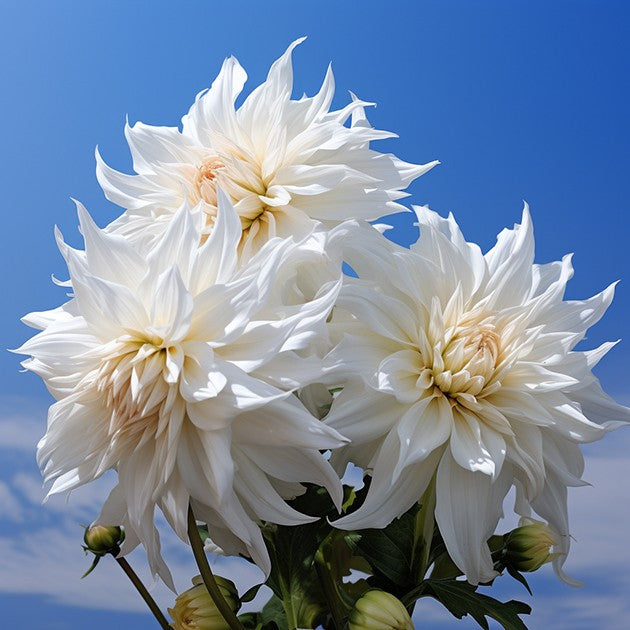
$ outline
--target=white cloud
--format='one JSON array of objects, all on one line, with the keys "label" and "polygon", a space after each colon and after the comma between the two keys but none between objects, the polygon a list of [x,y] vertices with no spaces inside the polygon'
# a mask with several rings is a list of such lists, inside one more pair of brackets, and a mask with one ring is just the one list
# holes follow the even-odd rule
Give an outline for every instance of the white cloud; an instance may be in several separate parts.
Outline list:
[{"label": "white cloud", "polygon": [[608,630],[627,630],[630,607],[627,602],[627,594],[620,590],[616,590],[609,594],[601,595],[585,593],[579,596],[546,598],[534,602],[536,613],[536,625],[530,625],[530,630],[537,628],[554,628],[554,630],[592,630],[596,628],[604,628]]},{"label": "white cloud", "polygon": [[[39,528],[21,532],[18,536],[0,536],[0,592],[37,594],[49,597],[56,603],[86,608],[104,609],[126,612],[147,612],[144,603],[111,557],[104,557],[92,574],[83,580],[79,578],[90,565],[93,556],[85,556],[81,548],[82,538],[80,529]],[[190,587],[192,577],[198,573],[190,549],[175,538],[173,534],[167,534],[164,547],[170,569],[173,573],[178,590],[182,591]],[[259,569],[241,559],[229,559],[219,558],[212,562],[215,572],[230,578],[237,584],[241,593],[253,585],[262,581],[262,575]],[[129,561],[147,586],[153,585],[150,589],[153,596],[164,611],[173,605],[175,596],[161,583],[154,584],[146,568],[146,558],[140,549],[127,556]],[[259,598],[253,605],[262,603]]]},{"label": "white cloud", "polygon": [[18,472],[13,477],[11,483],[29,503],[39,508],[43,506],[44,510],[61,514],[69,517],[82,519],[82,522],[90,522],[96,517],[115,482],[115,476],[113,472],[107,473],[98,479],[69,493],[53,495],[44,502],[46,493],[39,475],[23,472]]},{"label": "white cloud", "polygon": [[45,422],[41,418],[37,420],[30,416],[11,415],[11,416],[0,419],[0,449],[10,449],[20,451],[26,451],[34,454],[38,442],[45,431]]},{"label": "white cloud", "polygon": [[595,569],[604,569],[608,571],[618,571],[630,567],[630,548],[627,543],[628,522],[630,524],[630,493],[625,480],[630,479],[630,459],[618,457],[611,458],[597,457],[588,457],[585,477],[593,486],[574,489],[569,493],[569,510],[572,536],[574,540],[569,558],[566,565],[567,570],[574,572],[580,580],[580,573],[587,573]]},{"label": "white cloud", "polygon": [[22,522],[23,518],[23,510],[19,501],[6,483],[0,481],[0,521]]},{"label": "white cloud", "polygon": [[[18,464],[0,484],[0,519],[11,521],[11,530],[4,528],[0,537],[0,593],[31,593],[47,596],[57,603],[88,608],[146,612],[144,604],[111,558],[104,558],[95,572],[85,580],[78,579],[92,561],[82,553],[80,523],[87,523],[95,517],[113,481],[114,473],[73,492],[71,498],[53,497],[42,507],[41,502],[45,494],[39,474],[33,472],[34,448],[43,430],[42,414],[35,410],[32,416],[13,414],[0,419],[0,448],[11,449],[16,455]],[[630,605],[627,601],[628,579],[621,585],[630,565],[630,548],[626,540],[627,525],[630,521],[630,498],[625,480],[630,478],[630,431],[619,430],[600,442],[586,447],[587,457],[585,477],[593,486],[569,490],[569,508],[574,542],[566,567],[570,575],[588,583],[583,589],[571,589],[553,578],[549,566],[530,577],[535,595],[531,600],[519,586],[503,578],[488,593],[503,600],[514,598],[530,602],[534,614],[525,620],[530,629],[581,630],[604,626],[607,630],[625,630],[630,613]],[[164,527],[163,548],[179,590],[186,590],[197,571],[188,548]],[[456,622],[461,629],[478,627],[469,617],[457,622],[437,601],[421,600],[413,617],[417,627],[450,627]],[[235,581],[241,593],[263,579],[260,570],[243,560],[217,557],[213,563],[216,572]],[[147,584],[151,582],[143,552],[138,550],[129,558]],[[173,604],[174,595],[159,583],[152,592],[164,610]],[[246,609],[259,609],[270,592],[265,589]],[[28,530],[18,523],[29,522]]]}]

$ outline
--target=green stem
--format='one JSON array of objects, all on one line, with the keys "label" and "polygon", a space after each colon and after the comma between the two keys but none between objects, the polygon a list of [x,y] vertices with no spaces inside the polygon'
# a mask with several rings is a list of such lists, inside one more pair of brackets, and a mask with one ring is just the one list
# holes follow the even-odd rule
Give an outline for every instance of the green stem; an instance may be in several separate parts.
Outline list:
[{"label": "green stem", "polygon": [[296,601],[291,592],[290,588],[285,588],[281,587],[282,594],[283,592],[282,604],[287,620],[287,625],[290,630],[295,630],[300,627],[299,618],[300,600]]},{"label": "green stem", "polygon": [[162,628],[168,630],[172,630],[171,626],[142,582],[124,557],[116,557],[115,559],[138,591]]},{"label": "green stem", "polygon": [[188,514],[188,535],[196,562],[199,569],[205,585],[217,608],[225,620],[232,630],[245,630],[243,626],[223,596],[215,580],[205,554],[202,541],[198,531],[192,508],[189,503]]},{"label": "green stem", "polygon": [[344,627],[344,623],[345,611],[334,579],[331,574],[330,566],[325,560],[321,548],[316,553],[314,565],[327,603],[330,609],[335,628],[339,630]]},{"label": "green stem", "polygon": [[420,506],[416,515],[414,526],[414,538],[412,552],[412,565],[415,570],[415,577],[418,582],[422,581],[425,577],[428,568],[433,536],[435,520],[436,493],[435,478],[435,474],[428,487],[420,500]]}]

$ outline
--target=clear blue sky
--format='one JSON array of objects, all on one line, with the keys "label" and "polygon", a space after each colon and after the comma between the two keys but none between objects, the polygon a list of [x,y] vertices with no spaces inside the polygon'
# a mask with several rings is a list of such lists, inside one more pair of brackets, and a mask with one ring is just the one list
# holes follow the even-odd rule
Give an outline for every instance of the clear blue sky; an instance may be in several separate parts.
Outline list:
[{"label": "clear blue sky", "polygon": [[[71,196],[80,199],[103,226],[120,212],[103,198],[95,178],[93,151],[97,144],[109,165],[129,171],[130,160],[123,134],[124,116],[151,124],[176,125],[198,92],[210,84],[226,55],[235,54],[250,76],[246,91],[263,80],[270,63],[298,36],[310,37],[295,53],[296,94],[315,92],[331,59],[337,82],[336,104],[346,103],[348,89],[379,106],[368,114],[374,125],[401,135],[380,145],[412,163],[440,159],[442,164],[412,185],[410,203],[426,204],[443,213],[453,211],[468,238],[488,249],[498,231],[519,219],[523,198],[531,204],[540,263],[575,251],[576,276],[569,285],[569,296],[583,298],[621,277],[616,300],[604,320],[588,335],[591,348],[605,340],[629,337],[630,265],[628,261],[629,203],[628,187],[630,124],[628,116],[629,4],[621,1],[537,1],[277,2],[39,1],[3,2],[0,13],[0,118],[4,124],[0,155],[3,212],[2,249],[5,290],[2,311],[2,347],[17,347],[30,333],[18,320],[26,312],[54,307],[64,300],[63,290],[51,284],[50,273],[65,278],[64,266],[53,239],[52,226],[58,224],[71,243],[80,244]],[[112,567],[84,583],[77,580],[84,565],[76,523],[89,521],[98,508],[89,495],[40,509],[34,451],[37,438],[44,432],[48,395],[36,376],[18,373],[18,357],[1,353],[0,430],[0,604],[4,626],[27,630],[125,627],[154,628],[152,618],[132,612],[134,598]],[[568,569],[589,585],[577,592],[556,582],[549,570],[536,577],[531,628],[624,629],[629,626],[630,553],[623,535],[630,517],[629,494],[617,481],[630,475],[628,435],[621,432],[591,449],[586,476],[596,487],[576,490],[569,498],[578,540]],[[615,348],[597,370],[608,392],[630,404],[627,374],[630,346],[628,338]],[[419,612],[419,628],[447,628],[434,606]],[[408,243],[416,238],[408,215],[396,218],[398,242]],[[506,597],[527,597],[517,589],[502,589]],[[173,558],[182,558],[182,577],[188,571],[179,550],[173,549]]]}]

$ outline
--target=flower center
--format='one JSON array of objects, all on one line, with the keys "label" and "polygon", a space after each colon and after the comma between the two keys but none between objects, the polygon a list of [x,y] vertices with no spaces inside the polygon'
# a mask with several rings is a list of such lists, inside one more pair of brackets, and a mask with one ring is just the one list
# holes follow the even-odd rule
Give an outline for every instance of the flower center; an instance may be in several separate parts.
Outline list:
[{"label": "flower center", "polygon": [[216,206],[217,202],[217,175],[220,170],[224,168],[223,162],[217,158],[211,158],[200,166],[197,171],[193,184],[193,203],[202,200],[212,206]]},{"label": "flower center", "polygon": [[441,342],[435,346],[432,366],[426,366],[421,375],[421,379],[429,385],[431,380],[434,387],[434,393],[447,396],[451,405],[473,403],[477,397],[489,395],[500,387],[500,383],[495,379],[500,351],[500,336],[495,332],[493,324],[486,322],[456,327],[443,349]]},{"label": "flower center", "polygon": [[110,413],[109,435],[121,432],[129,436],[142,434],[147,429],[159,432],[159,421],[164,407],[173,404],[175,397],[170,391],[177,386],[182,360],[182,350],[176,346],[168,346],[160,339],[125,339],[114,342],[110,351],[104,356],[94,376],[96,390],[103,399]]}]

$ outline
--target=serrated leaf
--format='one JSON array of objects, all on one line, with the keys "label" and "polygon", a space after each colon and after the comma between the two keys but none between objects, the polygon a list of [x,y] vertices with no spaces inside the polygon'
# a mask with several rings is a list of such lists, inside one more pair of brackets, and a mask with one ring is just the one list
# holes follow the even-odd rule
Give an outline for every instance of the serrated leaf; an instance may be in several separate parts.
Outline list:
[{"label": "serrated leaf", "polygon": [[476,587],[464,581],[450,580],[446,581],[434,580],[428,580],[424,582],[423,596],[430,595],[442,603],[456,618],[460,619],[468,614],[485,630],[489,630],[487,617],[494,619],[506,630],[527,630],[526,626],[518,615],[530,614],[532,608],[525,603],[513,600],[502,602],[486,595],[477,592]]}]

